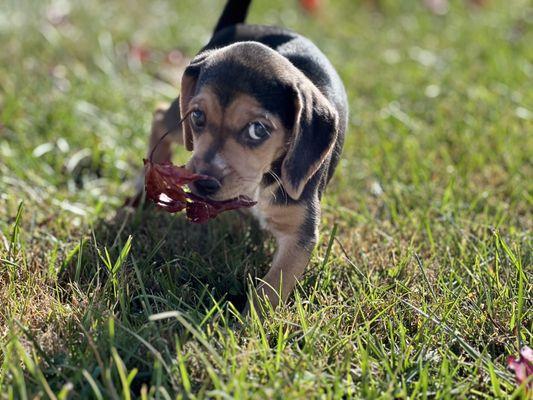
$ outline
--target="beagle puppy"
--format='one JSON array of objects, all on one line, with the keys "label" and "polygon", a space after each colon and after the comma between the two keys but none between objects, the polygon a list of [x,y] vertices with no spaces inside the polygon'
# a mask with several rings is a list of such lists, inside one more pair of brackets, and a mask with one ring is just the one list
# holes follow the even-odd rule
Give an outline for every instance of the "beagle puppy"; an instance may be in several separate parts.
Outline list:
[{"label": "beagle puppy", "polygon": [[274,234],[278,247],[270,270],[257,286],[257,294],[275,307],[289,295],[306,267],[317,241],[320,218],[320,199],[339,161],[347,123],[347,100],[343,83],[327,58],[311,41],[291,31],[276,27],[248,25],[244,23],[251,0],[229,0],[209,42],[188,65],[182,77],[180,96],[167,107],[155,111],[149,148],[149,154],[166,132],[170,132],[153,152],[152,160],[160,163],[171,159],[173,141],[184,144],[186,149],[193,152],[187,168],[216,179],[195,182],[190,189],[195,193],[215,200],[224,200],[244,195],[258,202],[251,210],[263,228]]}]

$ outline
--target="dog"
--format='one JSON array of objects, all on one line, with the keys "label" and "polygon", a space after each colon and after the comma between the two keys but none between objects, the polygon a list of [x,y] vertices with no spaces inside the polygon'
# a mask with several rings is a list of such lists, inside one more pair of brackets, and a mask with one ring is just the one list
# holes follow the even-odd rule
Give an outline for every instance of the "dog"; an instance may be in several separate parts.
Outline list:
[{"label": "dog", "polygon": [[[158,108],[154,114],[148,152],[157,163],[171,160],[173,142],[182,143],[192,154],[186,168],[214,178],[195,182],[190,189],[193,193],[216,200],[224,200],[244,195],[258,203],[250,210],[262,227],[272,233],[278,245],[271,268],[259,283],[253,303],[255,307],[268,300],[274,308],[288,297],[310,261],[311,254],[317,243],[320,218],[320,199],[337,166],[342,150],[348,119],[347,96],[341,79],[325,55],[307,38],[283,28],[244,24],[252,0],[228,0],[209,42],[192,60],[183,73],[180,95],[167,107]],[[244,313],[249,311],[249,302]]]}]

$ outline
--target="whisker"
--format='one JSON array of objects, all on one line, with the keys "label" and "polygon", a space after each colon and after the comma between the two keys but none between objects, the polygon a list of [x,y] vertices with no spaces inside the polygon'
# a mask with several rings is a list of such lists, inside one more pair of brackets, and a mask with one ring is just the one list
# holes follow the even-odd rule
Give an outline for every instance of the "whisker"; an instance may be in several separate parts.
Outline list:
[{"label": "whisker", "polygon": [[244,182],[251,182],[256,183],[256,180],[252,178],[250,178],[238,177],[238,180]]},{"label": "whisker", "polygon": [[[277,184],[277,185],[281,191],[284,195],[285,199],[285,203],[289,203],[288,202],[287,194],[283,188],[282,184],[281,179],[274,171],[270,170],[268,170],[267,173],[273,177]],[[275,194],[274,197],[275,198],[276,198]]]}]

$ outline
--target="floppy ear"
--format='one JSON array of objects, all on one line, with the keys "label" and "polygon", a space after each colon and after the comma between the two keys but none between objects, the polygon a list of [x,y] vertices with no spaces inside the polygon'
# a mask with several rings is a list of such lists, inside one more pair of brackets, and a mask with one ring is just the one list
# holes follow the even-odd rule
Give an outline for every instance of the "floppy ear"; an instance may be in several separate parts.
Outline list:
[{"label": "floppy ear", "polygon": [[307,85],[299,85],[296,89],[296,96],[295,117],[289,149],[282,163],[281,170],[281,179],[285,190],[292,199],[299,199],[307,183],[318,170],[333,148],[338,134],[338,114],[324,95],[315,88]]},{"label": "floppy ear", "polygon": [[[200,54],[193,59],[185,70],[182,77],[181,82],[180,105],[180,114],[183,118],[187,113],[190,101],[195,93],[197,81],[203,65],[205,61],[209,56],[211,52],[207,51]],[[183,130],[183,139],[186,148],[189,152],[193,150],[193,139],[191,127],[188,118],[184,118],[182,130]]]}]

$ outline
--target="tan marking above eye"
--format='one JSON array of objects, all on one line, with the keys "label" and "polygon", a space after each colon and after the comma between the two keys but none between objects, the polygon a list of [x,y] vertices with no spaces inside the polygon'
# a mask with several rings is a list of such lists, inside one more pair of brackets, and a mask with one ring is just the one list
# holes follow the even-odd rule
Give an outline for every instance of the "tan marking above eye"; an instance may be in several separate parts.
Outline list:
[{"label": "tan marking above eye", "polygon": [[266,125],[271,125],[274,129],[277,125],[274,116],[271,116],[260,104],[254,97],[247,94],[238,94],[225,110],[224,113],[224,125],[228,128],[237,131],[244,129],[251,123],[257,121],[263,122]]},{"label": "tan marking above eye", "polygon": [[271,132],[275,131],[281,125],[277,118],[261,107],[260,103],[252,96],[245,94],[237,94],[231,103],[223,110],[218,97],[213,89],[209,85],[201,88],[199,93],[191,99],[187,112],[191,113],[197,110],[201,110],[205,115],[208,124],[220,127],[221,133],[241,133],[249,127],[249,125],[255,122],[260,122]]},{"label": "tan marking above eye", "polygon": [[199,93],[191,99],[187,112],[191,113],[195,110],[200,110],[204,113],[206,121],[206,125],[211,124],[219,125],[222,123],[223,115],[223,111],[221,106],[215,93],[209,86],[206,86],[201,89]]}]

